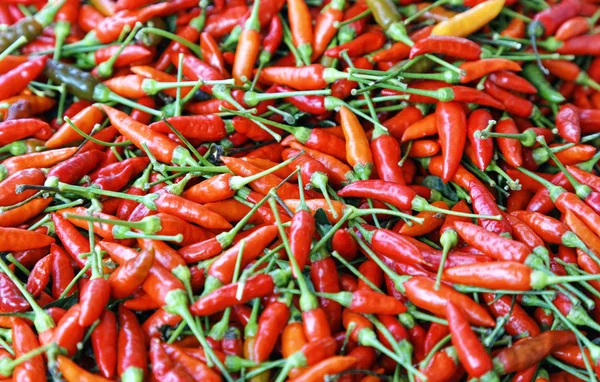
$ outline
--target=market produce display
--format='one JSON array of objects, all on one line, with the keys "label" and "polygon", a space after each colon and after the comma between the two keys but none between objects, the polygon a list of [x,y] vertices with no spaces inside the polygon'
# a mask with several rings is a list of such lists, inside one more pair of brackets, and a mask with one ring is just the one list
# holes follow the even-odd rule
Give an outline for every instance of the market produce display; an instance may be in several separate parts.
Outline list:
[{"label": "market produce display", "polygon": [[329,381],[360,382],[391,381],[596,381],[600,376],[600,172],[600,4],[594,0],[396,0],[170,0],[1,0],[0,9],[0,379],[19,381]]}]

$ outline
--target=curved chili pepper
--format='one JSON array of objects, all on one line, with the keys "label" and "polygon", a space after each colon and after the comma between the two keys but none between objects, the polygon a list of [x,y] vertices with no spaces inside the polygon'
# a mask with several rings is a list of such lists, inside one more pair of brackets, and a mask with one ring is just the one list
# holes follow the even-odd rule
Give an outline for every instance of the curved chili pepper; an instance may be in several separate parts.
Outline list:
[{"label": "curved chili pepper", "polygon": [[31,295],[35,297],[39,296],[48,283],[50,278],[52,266],[52,255],[47,255],[36,263],[29,276],[27,280],[26,286],[27,290]]},{"label": "curved chili pepper", "polygon": [[484,309],[468,297],[443,284],[441,285],[439,291],[434,288],[434,281],[428,278],[419,276],[411,277],[411,278],[403,284],[405,289],[407,298],[415,305],[439,315],[445,315],[445,308],[448,302],[452,301],[462,309],[469,322],[473,324],[491,327],[495,325],[494,321]]},{"label": "curved chili pepper", "polygon": [[494,359],[495,364],[494,368],[499,374],[512,373],[512,372],[522,370],[539,362],[549,354],[556,350],[568,345],[574,345],[577,341],[573,332],[564,330],[546,331],[534,337],[530,337],[517,343],[512,347],[503,349]]},{"label": "curved chili pepper", "polygon": [[527,63],[523,68],[523,76],[533,84],[538,90],[537,94],[544,99],[549,102],[554,103],[560,103],[565,101],[565,98],[558,91],[554,89],[546,79],[543,72],[536,64],[532,63]]}]

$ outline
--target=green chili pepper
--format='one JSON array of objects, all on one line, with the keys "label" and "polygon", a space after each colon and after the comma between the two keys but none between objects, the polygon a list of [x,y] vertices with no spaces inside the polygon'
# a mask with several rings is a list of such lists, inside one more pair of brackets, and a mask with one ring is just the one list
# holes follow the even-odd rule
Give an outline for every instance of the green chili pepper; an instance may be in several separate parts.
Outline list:
[{"label": "green chili pepper", "polygon": [[565,99],[560,92],[554,89],[552,85],[547,81],[544,74],[540,68],[534,63],[527,63],[523,68],[522,74],[525,78],[535,86],[538,91],[538,93],[541,97],[549,102],[557,104],[565,101]]}]

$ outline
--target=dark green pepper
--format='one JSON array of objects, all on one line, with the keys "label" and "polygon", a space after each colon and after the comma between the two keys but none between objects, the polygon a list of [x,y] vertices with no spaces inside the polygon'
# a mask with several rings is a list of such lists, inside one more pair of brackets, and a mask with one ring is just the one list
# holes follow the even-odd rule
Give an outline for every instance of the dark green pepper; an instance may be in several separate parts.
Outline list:
[{"label": "dark green pepper", "polygon": [[386,34],[393,40],[402,42],[410,46],[414,44],[408,36],[404,22],[402,20],[401,15],[396,6],[391,0],[365,0],[376,21],[382,28]]},{"label": "dark green pepper", "polygon": [[[147,47],[153,47],[158,45],[162,41],[163,37],[154,33],[140,33],[138,32],[135,37],[136,41],[140,44]],[[147,25],[151,27],[157,28],[163,30],[168,30],[165,22],[162,18],[158,17],[153,17],[155,18],[150,19]]]},{"label": "dark green pepper", "polygon": [[539,66],[534,63],[527,63],[523,68],[522,74],[525,78],[535,86],[538,91],[538,95],[539,95],[548,102],[556,104],[564,102],[565,100],[561,93],[554,89],[552,85],[548,82]]},{"label": "dark green pepper", "polygon": [[8,27],[0,33],[0,53],[5,50],[19,38],[23,35],[29,43],[42,34],[44,28],[51,24],[57,12],[64,4],[65,0],[59,0],[49,4],[33,16],[24,18],[12,25]]},{"label": "dark green pepper", "polygon": [[104,102],[116,102],[148,113],[155,116],[162,116],[161,112],[136,103],[113,92],[106,86],[99,81],[96,77],[91,74],[73,66],[50,59],[46,63],[43,74],[56,83],[60,83],[65,84],[67,91],[82,100]]}]

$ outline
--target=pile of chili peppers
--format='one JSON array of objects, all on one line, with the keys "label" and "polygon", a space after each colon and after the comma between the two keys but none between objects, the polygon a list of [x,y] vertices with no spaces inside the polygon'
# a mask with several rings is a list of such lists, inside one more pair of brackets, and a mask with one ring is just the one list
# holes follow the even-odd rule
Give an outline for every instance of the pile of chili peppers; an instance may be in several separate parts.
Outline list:
[{"label": "pile of chili peppers", "polygon": [[408,0],[213,0],[88,0],[2,0],[0,4],[0,377],[17,381],[362,381],[596,381],[600,375],[600,151],[600,6],[596,0],[441,0],[431,3]]}]

